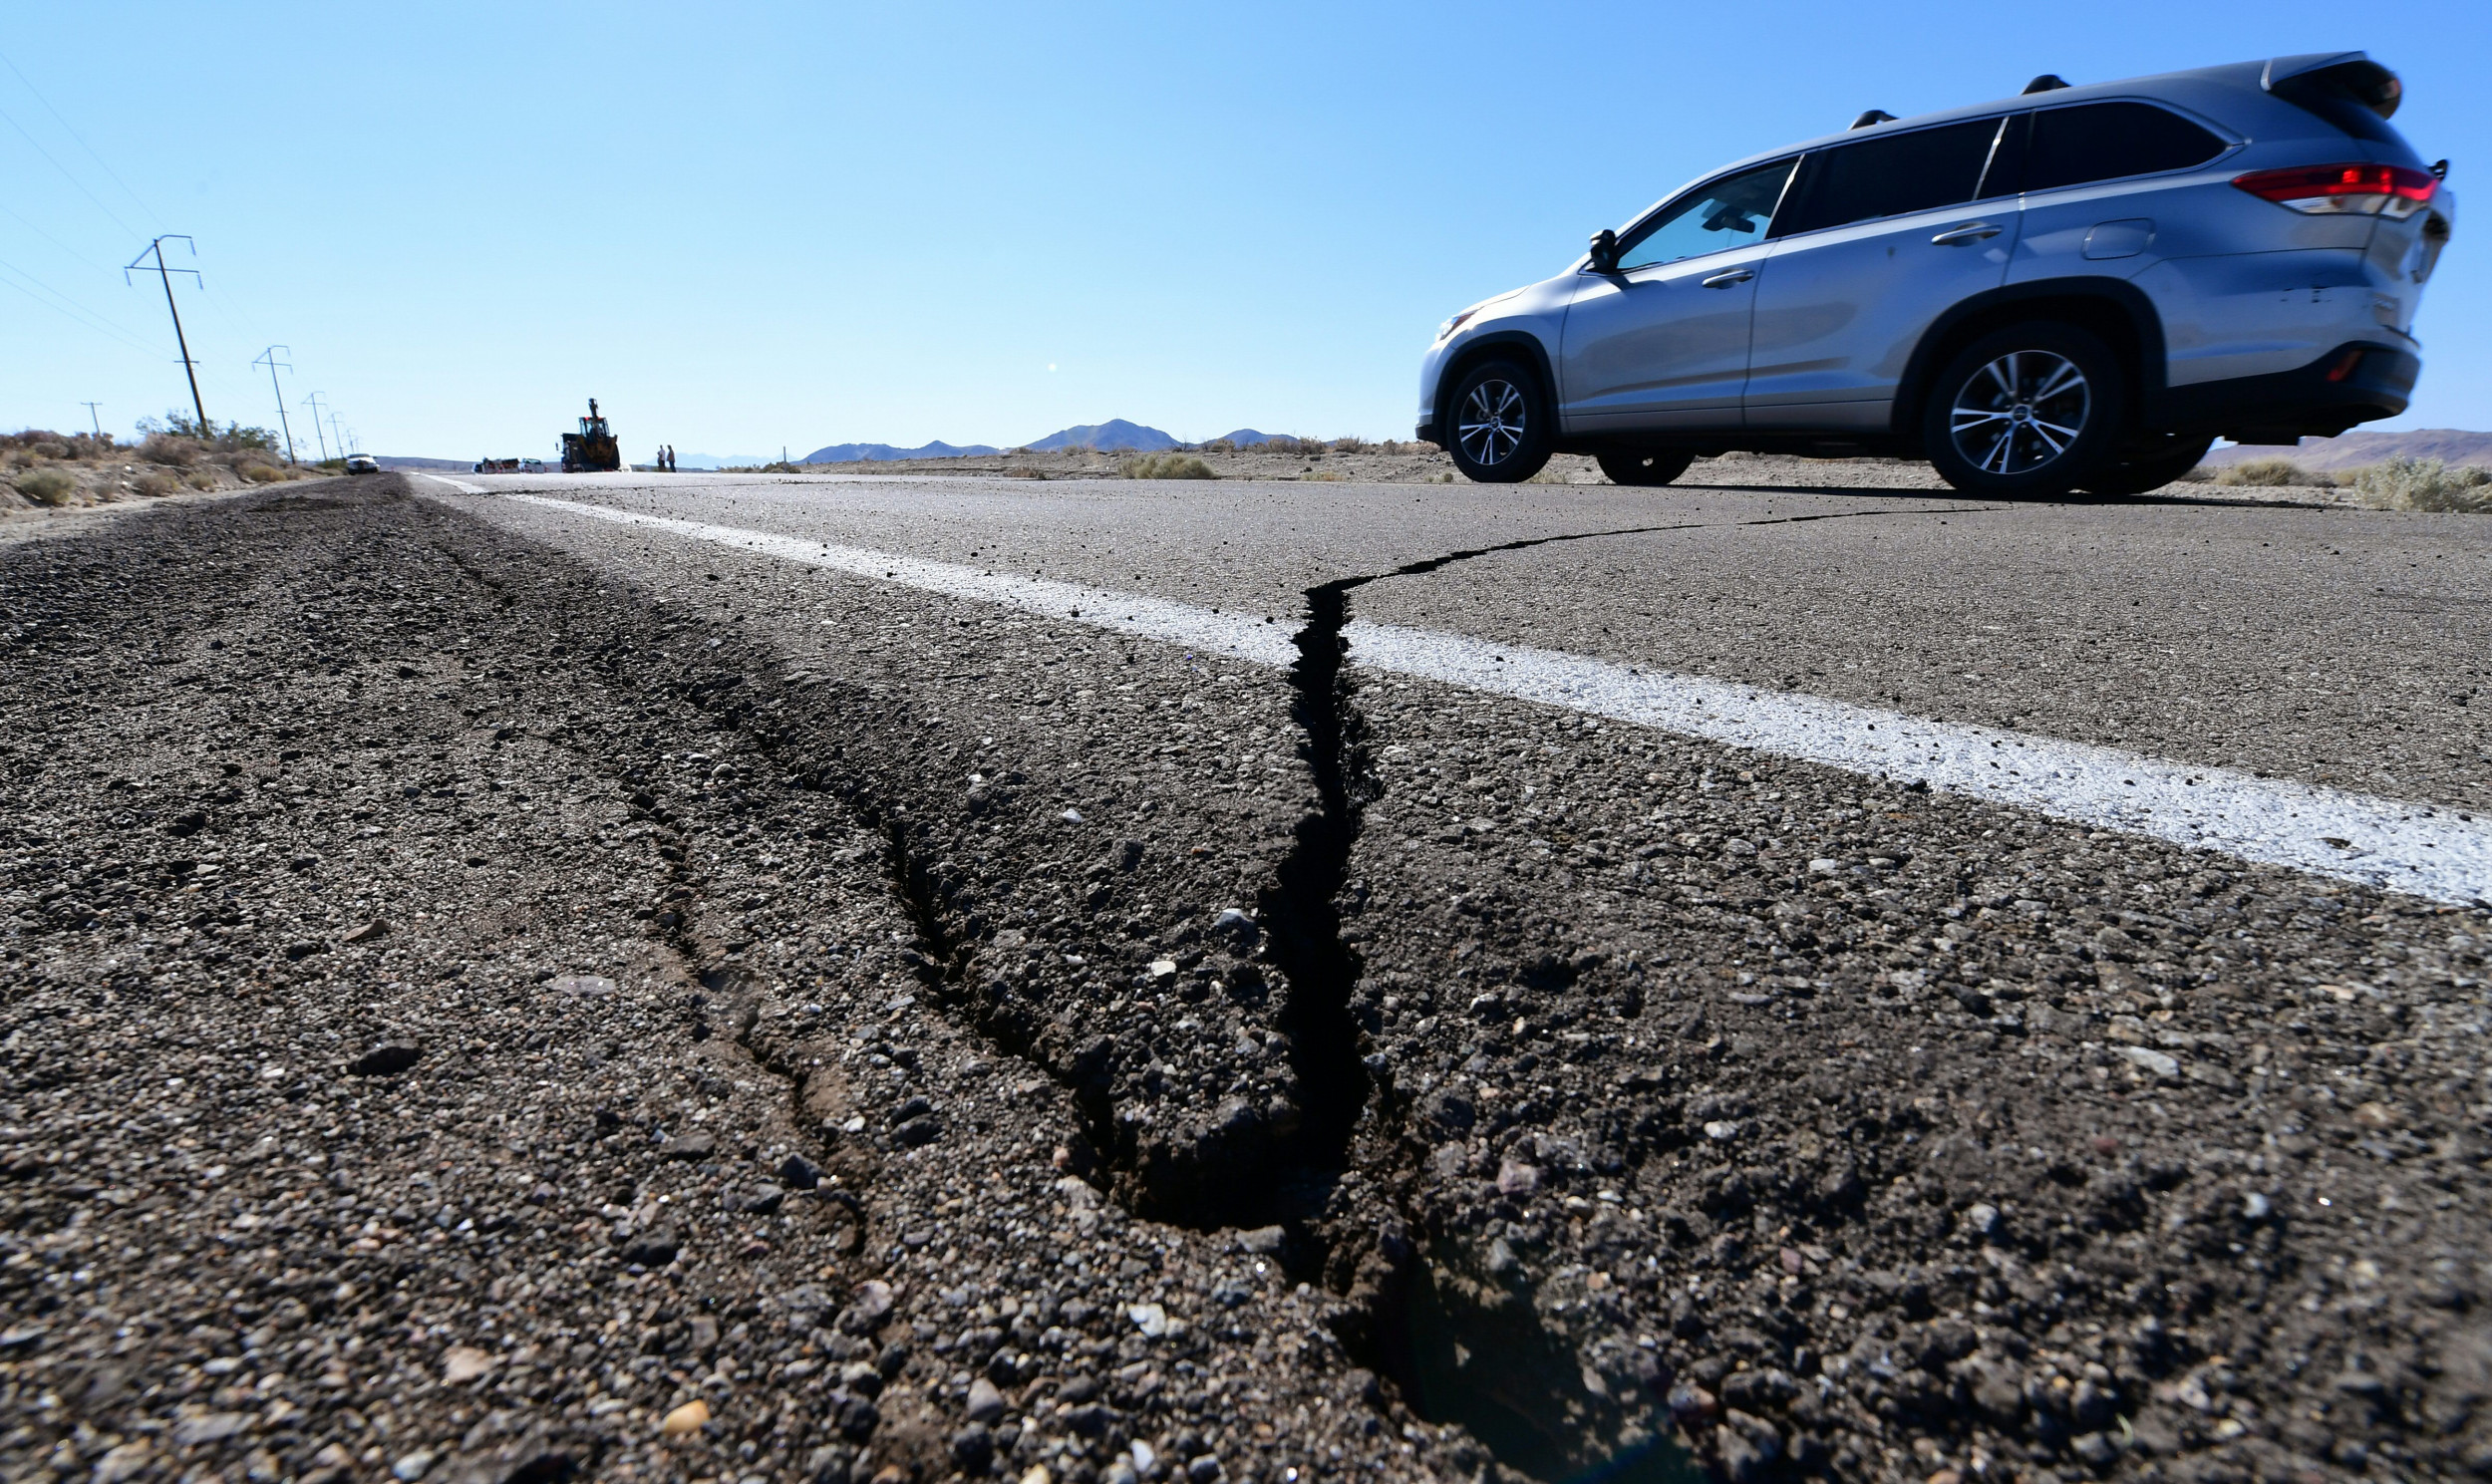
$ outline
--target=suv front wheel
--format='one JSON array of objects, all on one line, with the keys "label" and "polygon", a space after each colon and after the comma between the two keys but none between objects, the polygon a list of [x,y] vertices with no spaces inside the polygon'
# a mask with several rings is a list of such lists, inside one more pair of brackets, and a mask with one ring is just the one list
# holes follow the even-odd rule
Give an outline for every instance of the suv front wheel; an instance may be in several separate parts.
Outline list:
[{"label": "suv front wheel", "polygon": [[1931,388],[1921,419],[1925,452],[1942,477],[1965,493],[1988,496],[2054,497],[2086,482],[2112,457],[2118,444],[2126,392],[2116,359],[2100,339],[2074,326],[2035,321],[1995,332],[1971,344],[1948,364]]},{"label": "suv front wheel", "polygon": [[1553,450],[1549,420],[1536,378],[1526,368],[1509,361],[1491,361],[1470,369],[1455,383],[1446,420],[1450,424],[1448,448],[1459,472],[1476,482],[1522,482],[1545,468]]}]

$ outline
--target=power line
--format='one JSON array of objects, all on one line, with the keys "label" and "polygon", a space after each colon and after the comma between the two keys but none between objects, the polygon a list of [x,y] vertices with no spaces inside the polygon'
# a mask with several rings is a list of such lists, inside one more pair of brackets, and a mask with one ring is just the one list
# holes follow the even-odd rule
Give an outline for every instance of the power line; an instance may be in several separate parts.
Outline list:
[{"label": "power line", "polygon": [[[281,391],[278,386],[277,373],[281,364],[274,358],[279,350],[290,352],[290,346],[271,346],[258,358],[254,358],[253,365],[267,364],[271,374],[272,390],[276,393],[277,407],[286,443],[288,464],[296,461]],[[292,369],[289,362],[282,369]]]},{"label": "power line", "polygon": [[0,110],[0,120],[5,120],[49,162],[84,195],[132,236],[138,232],[125,221],[44,148],[38,141],[4,110]]},{"label": "power line", "polygon": [[6,214],[71,257],[86,265],[92,265],[92,259],[53,236],[41,226],[5,205],[0,205],[0,213]]},{"label": "power line", "polygon": [[65,131],[145,214],[152,216],[157,214],[110,165],[80,135],[5,53],[0,53],[0,63],[7,67]]},{"label": "power line", "polygon": [[2,277],[1,281],[44,306],[89,328],[121,340],[125,343],[152,356],[160,355],[160,344],[151,345],[73,300],[10,263],[0,260],[0,271],[22,278],[35,285],[34,290]]},{"label": "power line", "polygon": [[205,416],[198,390],[194,363],[188,354],[169,282],[170,271],[185,271],[203,283],[202,277],[194,269],[170,270],[164,265],[160,243],[174,236],[188,244],[195,257],[195,242],[184,234],[164,234],[153,239],[151,248],[125,267],[125,278],[152,253],[163,287],[186,377],[193,396],[199,438],[210,438],[212,431]]}]

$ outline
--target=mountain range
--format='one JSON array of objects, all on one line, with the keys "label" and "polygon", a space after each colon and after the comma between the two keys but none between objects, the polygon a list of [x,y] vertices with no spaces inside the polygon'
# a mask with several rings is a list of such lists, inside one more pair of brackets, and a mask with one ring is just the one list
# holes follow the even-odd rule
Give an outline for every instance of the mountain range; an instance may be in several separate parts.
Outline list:
[{"label": "mountain range", "polygon": [[[1116,418],[1100,424],[1074,426],[1020,445],[1036,451],[1086,447],[1108,451],[1159,451],[1192,446],[1161,430]],[[823,446],[802,457],[805,464],[949,457],[998,453],[1000,448],[983,445],[959,445],[935,442],[910,449],[884,444],[846,444]],[[1240,446],[1260,445],[1282,436],[1241,428],[1222,437]]]},{"label": "mountain range", "polygon": [[830,463],[948,457],[998,453],[1001,449],[985,445],[954,445],[938,441],[913,448],[903,448],[885,444],[847,444],[823,446],[807,454],[799,461],[805,463]]},{"label": "mountain range", "polygon": [[1104,450],[1160,451],[1180,446],[1180,441],[1162,431],[1118,419],[1095,425],[1082,425],[1065,429],[1023,445],[1035,451],[1074,447],[1087,447]]},{"label": "mountain range", "polygon": [[2333,438],[2304,438],[2296,448],[2255,445],[2224,445],[2212,450],[2205,461],[2216,466],[2252,458],[2282,455],[2314,471],[2335,471],[2378,462],[2393,455],[2441,459],[2448,464],[2492,467],[2492,433],[2445,429],[2397,431],[2354,431]]}]

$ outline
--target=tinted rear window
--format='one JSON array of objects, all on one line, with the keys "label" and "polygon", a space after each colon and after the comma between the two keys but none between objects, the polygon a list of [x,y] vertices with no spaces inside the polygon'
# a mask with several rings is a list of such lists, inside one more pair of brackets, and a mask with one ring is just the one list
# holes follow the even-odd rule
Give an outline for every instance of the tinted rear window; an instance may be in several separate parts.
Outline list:
[{"label": "tinted rear window", "polygon": [[2410,147],[2390,125],[2379,109],[2393,113],[2402,90],[2399,81],[2384,69],[2366,62],[2356,62],[2277,81],[2269,87],[2273,94],[2324,120],[2353,138],[2389,147],[2403,159],[2416,160]]},{"label": "tinted rear window", "polygon": [[1795,198],[1776,227],[1776,236],[1963,203],[1975,198],[2000,124],[1996,118],[1849,143],[1812,153],[1805,162]]},{"label": "tinted rear window", "polygon": [[2035,112],[2032,118],[2025,160],[2024,189],[2033,191],[2185,168],[2205,162],[2224,150],[2226,143],[2204,128],[2163,109],[2136,102],[2111,102]]}]

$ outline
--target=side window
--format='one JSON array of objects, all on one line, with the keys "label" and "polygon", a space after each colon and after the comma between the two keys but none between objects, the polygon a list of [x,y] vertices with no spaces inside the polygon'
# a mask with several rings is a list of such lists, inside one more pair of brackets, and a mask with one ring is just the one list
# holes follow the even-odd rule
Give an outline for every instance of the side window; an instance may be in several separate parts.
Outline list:
[{"label": "side window", "polygon": [[1811,154],[1803,164],[1793,199],[1774,235],[1780,236],[1968,202],[1975,198],[2003,123],[1996,118],[1843,144]]},{"label": "side window", "polygon": [[2108,102],[2035,112],[2025,159],[2024,190],[2034,191],[2186,168],[2209,160],[2227,148],[2225,142],[2198,125],[2158,107],[2139,102]]},{"label": "side window", "polygon": [[1794,163],[1786,160],[1716,181],[1668,206],[1623,243],[1618,267],[1623,270],[1672,262],[1763,240]]}]

